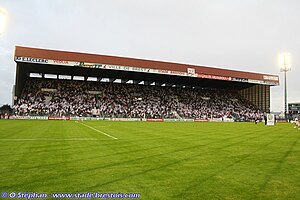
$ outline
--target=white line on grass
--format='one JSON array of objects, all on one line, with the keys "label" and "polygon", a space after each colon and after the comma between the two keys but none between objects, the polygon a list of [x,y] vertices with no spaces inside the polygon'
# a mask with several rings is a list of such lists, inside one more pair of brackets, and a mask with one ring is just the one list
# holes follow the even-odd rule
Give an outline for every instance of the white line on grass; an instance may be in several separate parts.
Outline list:
[{"label": "white line on grass", "polygon": [[100,139],[90,138],[5,138],[7,139],[4,138],[0,139],[0,141],[85,141],[94,140],[98,140]]},{"label": "white line on grass", "polygon": [[[80,124],[81,124],[87,127],[100,133],[114,139],[119,139],[106,133],[97,129],[83,123],[79,123]],[[78,123],[77,121],[74,122]]]}]

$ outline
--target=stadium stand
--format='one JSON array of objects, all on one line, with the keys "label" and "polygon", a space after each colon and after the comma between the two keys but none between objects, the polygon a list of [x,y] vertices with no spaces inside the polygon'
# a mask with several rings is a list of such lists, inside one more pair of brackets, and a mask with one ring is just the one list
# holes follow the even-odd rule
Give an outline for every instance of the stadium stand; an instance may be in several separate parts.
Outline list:
[{"label": "stadium stand", "polygon": [[63,80],[57,80],[30,78],[27,82],[17,103],[14,107],[15,114],[20,116],[35,115],[43,116],[47,115],[58,116],[93,116],[104,117],[141,118],[192,118],[197,119],[224,118],[229,118],[247,121],[263,118],[263,113],[259,110],[252,103],[242,98],[235,90],[207,89],[195,88],[169,87],[131,84],[111,83],[87,81]]}]

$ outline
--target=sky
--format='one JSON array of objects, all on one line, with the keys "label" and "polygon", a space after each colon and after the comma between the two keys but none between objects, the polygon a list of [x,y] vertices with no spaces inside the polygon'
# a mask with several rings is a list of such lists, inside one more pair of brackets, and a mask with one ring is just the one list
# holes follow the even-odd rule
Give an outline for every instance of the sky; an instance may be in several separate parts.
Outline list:
[{"label": "sky", "polygon": [[16,45],[23,46],[90,53],[130,57],[216,67],[220,68],[280,75],[281,85],[271,88],[271,111],[284,111],[283,84],[283,73],[280,73],[278,62],[278,54],[282,52],[290,52],[292,61],[292,70],[287,74],[288,94],[288,102],[300,102],[300,25],[300,0],[294,0],[157,0],[21,0],[0,0],[0,8],[4,8],[7,12],[7,21],[5,30],[0,37],[0,105],[12,103],[12,88],[15,81],[16,65],[14,61],[14,49]]}]

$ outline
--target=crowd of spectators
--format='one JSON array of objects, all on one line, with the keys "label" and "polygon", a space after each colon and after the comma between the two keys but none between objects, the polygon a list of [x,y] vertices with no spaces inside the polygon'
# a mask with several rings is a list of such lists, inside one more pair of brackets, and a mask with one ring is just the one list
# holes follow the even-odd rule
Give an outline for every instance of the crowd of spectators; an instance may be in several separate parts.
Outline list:
[{"label": "crowd of spectators", "polygon": [[242,98],[236,91],[209,89],[189,88],[145,85],[113,83],[104,82],[82,81],[38,79],[29,79],[24,88],[22,94],[14,108],[14,114],[23,116],[30,115],[75,116],[96,116],[105,118],[110,117],[143,118],[196,118],[200,119],[221,118],[238,118],[244,120],[262,119],[263,114],[252,103]]}]

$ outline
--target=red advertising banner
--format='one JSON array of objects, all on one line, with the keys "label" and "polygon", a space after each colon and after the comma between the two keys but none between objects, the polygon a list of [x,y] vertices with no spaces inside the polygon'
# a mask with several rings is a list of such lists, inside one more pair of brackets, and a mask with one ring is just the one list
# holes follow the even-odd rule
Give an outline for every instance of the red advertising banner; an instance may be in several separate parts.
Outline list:
[{"label": "red advertising banner", "polygon": [[158,119],[154,119],[150,118],[145,120],[148,122],[163,122],[164,120],[160,118]]},{"label": "red advertising banner", "polygon": [[56,116],[48,116],[48,120],[70,120],[70,117],[68,117],[62,116],[64,117]]},{"label": "red advertising banner", "polygon": [[210,120],[206,119],[195,119],[194,122],[208,122]]},{"label": "red advertising banner", "polygon": [[202,74],[198,74],[199,79],[200,78],[213,79],[218,80],[222,80],[231,81],[232,79],[232,77],[221,76],[213,75]]}]

